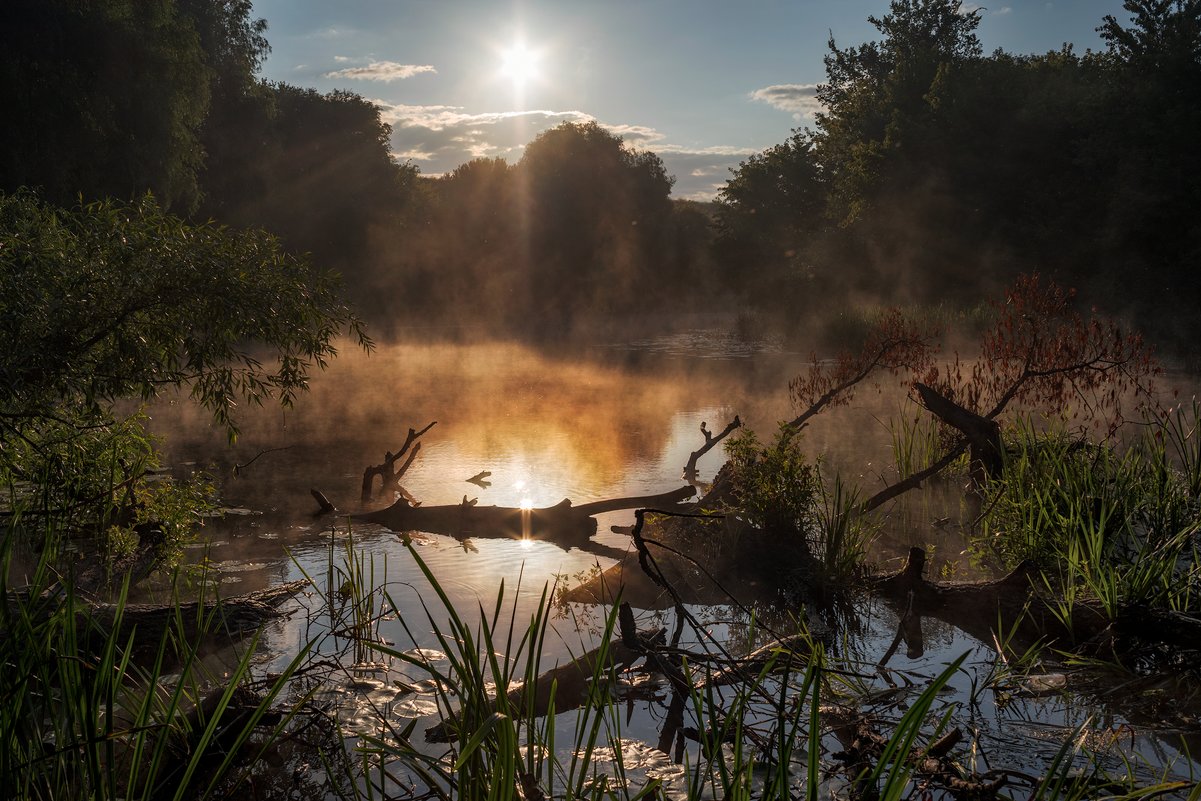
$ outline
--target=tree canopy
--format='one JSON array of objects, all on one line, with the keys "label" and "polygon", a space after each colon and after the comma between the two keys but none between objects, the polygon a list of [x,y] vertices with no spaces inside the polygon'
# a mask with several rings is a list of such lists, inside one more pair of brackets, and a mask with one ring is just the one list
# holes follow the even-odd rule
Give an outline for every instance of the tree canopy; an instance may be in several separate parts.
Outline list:
[{"label": "tree canopy", "polygon": [[[1201,0],[1127,0],[1128,23],[1106,15],[1098,28],[1107,51],[1080,55],[1069,46],[1042,55],[984,54],[976,34],[981,14],[954,0],[893,0],[886,15],[868,18],[882,38],[846,48],[831,41],[815,127],[744,162],[722,192],[718,249],[723,274],[739,276],[749,299],[769,305],[846,292],[904,301],[975,302],[1032,268],[1042,270],[1114,313],[1130,314],[1159,337],[1184,337],[1190,324],[1184,301],[1201,248],[1199,150],[1191,143],[1201,122]],[[804,197],[804,207],[787,205]]]},{"label": "tree canopy", "polygon": [[235,409],[239,402],[259,403],[273,397],[287,403],[306,386],[311,370],[322,367],[336,352],[336,338],[347,329],[367,345],[354,314],[338,299],[336,277],[286,253],[275,238],[260,231],[234,231],[210,224],[195,226],[163,212],[150,196],[128,205],[105,200],[67,211],[48,205],[28,193],[0,196],[0,325],[7,345],[0,357],[0,419],[5,429],[34,424],[64,409],[77,409],[103,419],[114,400],[130,396],[150,397],[165,387],[191,386],[192,396],[235,433]]}]

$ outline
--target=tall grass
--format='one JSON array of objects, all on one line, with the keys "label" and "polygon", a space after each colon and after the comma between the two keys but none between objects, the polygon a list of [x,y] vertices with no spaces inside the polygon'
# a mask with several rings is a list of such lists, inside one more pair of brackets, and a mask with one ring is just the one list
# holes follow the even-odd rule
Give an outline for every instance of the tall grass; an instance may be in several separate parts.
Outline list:
[{"label": "tall grass", "polygon": [[1138,604],[1183,612],[1201,612],[1201,560],[1196,549],[1201,528],[1201,506],[1193,485],[1198,451],[1196,423],[1177,415],[1150,421],[1145,436],[1124,449],[1110,443],[1092,444],[1056,431],[1039,431],[1027,420],[1009,432],[1003,475],[986,489],[980,551],[1009,567],[1027,558],[1041,566],[1048,588],[1068,603],[1085,598],[1096,601],[1112,618],[1123,604]]},{"label": "tall grass", "polygon": [[[552,593],[546,588],[526,621],[516,619],[516,602],[507,602],[503,583],[490,607],[478,606],[472,622],[456,609],[418,553],[410,549],[432,592],[422,593],[423,627],[448,657],[445,662],[428,658],[422,649],[406,650],[380,644],[373,646],[382,654],[430,676],[435,683],[441,722],[433,729],[449,739],[445,752],[415,741],[413,727],[391,727],[384,735],[363,737],[363,748],[376,765],[392,765],[425,783],[417,792],[441,799],[611,799],[633,801],[647,797],[792,799],[825,797],[831,774],[830,754],[837,749],[820,706],[826,691],[826,659],[820,646],[811,643],[806,664],[797,665],[795,654],[781,647],[733,684],[714,679],[724,659],[707,651],[662,653],[674,667],[673,693],[683,692],[684,733],[697,744],[682,751],[682,772],[634,779],[636,763],[626,759],[631,747],[623,728],[622,669],[631,657],[616,632],[616,607],[605,619],[593,649],[573,663],[583,674],[582,684],[574,683],[570,666],[548,670],[542,654],[547,645]],[[876,787],[880,799],[899,799],[912,787],[911,774],[926,733],[937,734],[940,724],[928,714],[941,689],[959,667],[959,659],[919,694],[869,770],[855,780]],[[396,604],[392,606],[415,645],[421,641]]]},{"label": "tall grass", "polygon": [[272,711],[295,670],[307,657],[303,647],[283,672],[260,693],[247,692],[257,637],[245,642],[242,655],[226,676],[210,676],[198,656],[203,638],[220,630],[213,610],[202,610],[198,633],[188,638],[181,633],[195,628],[178,617],[155,639],[124,624],[128,579],[117,595],[112,622],[97,623],[72,583],[60,576],[59,546],[64,540],[53,519],[39,519],[44,546],[20,587],[12,587],[13,548],[26,532],[20,514],[12,515],[0,559],[0,588],[5,600],[0,612],[0,773],[5,797],[17,799],[181,799],[205,795],[220,787],[230,788],[288,722],[289,714]]},{"label": "tall grass", "polygon": [[936,419],[929,415],[918,414],[911,417],[906,414],[900,414],[890,420],[889,428],[892,457],[899,476],[905,477],[924,469],[935,462],[941,454],[939,425]]}]

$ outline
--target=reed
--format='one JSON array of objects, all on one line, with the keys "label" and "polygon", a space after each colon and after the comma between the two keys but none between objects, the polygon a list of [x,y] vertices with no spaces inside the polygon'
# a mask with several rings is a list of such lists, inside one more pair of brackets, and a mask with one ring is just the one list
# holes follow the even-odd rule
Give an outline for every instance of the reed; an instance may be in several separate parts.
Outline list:
[{"label": "reed", "polygon": [[[725,657],[710,649],[681,654],[677,669],[684,690],[685,727],[697,743],[681,751],[683,775],[668,787],[661,778],[635,783],[624,755],[628,741],[623,738],[624,703],[619,692],[622,661],[613,608],[596,638],[597,647],[576,663],[586,672],[583,700],[567,703],[560,683],[541,681],[553,590],[545,588],[535,610],[525,622],[516,619],[516,602],[507,604],[503,585],[490,607],[479,606],[474,624],[457,611],[417,551],[409,549],[438,602],[424,607],[422,625],[448,657],[448,666],[426,658],[421,651],[376,644],[378,652],[430,675],[436,686],[441,723],[435,728],[451,739],[444,754],[412,741],[412,727],[390,736],[363,738],[364,748],[379,765],[395,765],[426,783],[420,792],[439,799],[608,799],[632,801],[647,797],[791,799],[824,797],[829,794],[834,752],[840,748],[822,709],[830,675],[823,649],[814,642],[807,662],[797,667],[791,654],[779,648],[756,670],[731,684],[714,679]],[[896,799],[913,789],[911,775],[923,742],[938,735],[946,721],[929,715],[940,692],[962,663],[961,657],[914,697],[875,763],[853,778],[860,788],[874,787],[877,798]],[[415,644],[421,640],[404,624]]]},{"label": "reed", "polygon": [[[116,597],[115,620],[102,626],[92,618],[88,604],[61,575],[62,520],[41,516],[35,524],[16,512],[11,516],[0,559],[0,592],[6,598],[0,613],[0,769],[6,797],[17,799],[93,798],[98,799],[184,799],[235,786],[287,724],[291,714],[274,709],[291,676],[308,655],[303,647],[285,670],[259,692],[248,693],[257,638],[250,638],[228,676],[211,676],[198,656],[203,638],[220,630],[212,611],[203,612],[199,632],[189,638],[177,605],[176,620],[158,639],[145,642],[135,629],[122,633],[129,582],[126,578]],[[14,545],[28,535],[26,525],[37,525],[43,546],[35,563],[21,572],[28,578],[21,587],[12,587]]]},{"label": "reed", "polygon": [[1057,431],[1041,431],[1025,420],[1010,432],[1003,476],[987,486],[978,551],[1008,567],[1029,558],[1042,569],[1044,587],[1058,600],[1066,620],[1072,605],[1083,598],[1096,602],[1112,618],[1123,605],[1135,604],[1184,612],[1201,611],[1201,565],[1195,544],[1201,527],[1201,509],[1192,484],[1197,435],[1195,421],[1188,423],[1178,414],[1148,421],[1144,436],[1124,449],[1111,443],[1089,443]]}]

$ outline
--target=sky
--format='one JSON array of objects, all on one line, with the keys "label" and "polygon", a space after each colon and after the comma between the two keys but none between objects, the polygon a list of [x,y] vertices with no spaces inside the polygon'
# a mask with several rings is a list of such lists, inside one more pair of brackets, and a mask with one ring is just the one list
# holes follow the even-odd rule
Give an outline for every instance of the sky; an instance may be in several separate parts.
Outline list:
[{"label": "sky", "polygon": [[[424,175],[440,175],[476,157],[501,157],[516,164],[526,144],[540,132],[566,121],[597,121],[635,147],[655,151],[675,178],[674,197],[701,200],[711,199],[742,160],[788,138],[793,129],[813,126],[814,87],[825,79],[823,60],[831,34],[841,48],[879,38],[866,17],[887,14],[888,0],[548,0],[254,0],[254,15],[267,19],[271,49],[262,77],[322,91],[350,90],[378,104],[391,128],[394,157],[415,163]],[[1128,20],[1119,0],[997,0],[965,4],[983,14],[977,33],[986,52],[1043,53],[1071,42],[1077,51],[1104,48],[1095,30],[1107,13]]]}]

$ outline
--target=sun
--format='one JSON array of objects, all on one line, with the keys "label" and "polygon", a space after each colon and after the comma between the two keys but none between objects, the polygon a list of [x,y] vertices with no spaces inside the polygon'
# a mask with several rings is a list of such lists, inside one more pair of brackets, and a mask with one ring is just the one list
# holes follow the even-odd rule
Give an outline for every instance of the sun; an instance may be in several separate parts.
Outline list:
[{"label": "sun", "polygon": [[518,86],[522,86],[540,76],[540,54],[520,43],[512,46],[502,52],[500,73]]}]

